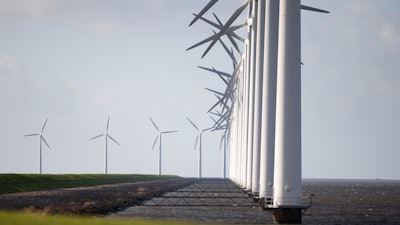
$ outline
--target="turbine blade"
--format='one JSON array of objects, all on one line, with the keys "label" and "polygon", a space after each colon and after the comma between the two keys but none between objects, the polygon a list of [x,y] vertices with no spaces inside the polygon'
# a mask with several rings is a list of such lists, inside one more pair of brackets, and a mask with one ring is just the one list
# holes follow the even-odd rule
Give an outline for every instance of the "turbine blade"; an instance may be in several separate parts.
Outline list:
[{"label": "turbine blade", "polygon": [[236,30],[237,30],[243,27],[248,25],[247,22],[247,21],[243,23],[235,26],[229,27],[223,34],[223,35],[232,33],[233,32]]},{"label": "turbine blade", "polygon": [[229,98],[230,93],[233,92],[234,86],[236,82],[238,74],[239,74],[240,68],[243,62],[243,59],[241,59],[237,65],[231,76],[231,80],[230,78],[229,83],[226,89],[225,96],[224,95],[225,99],[224,105],[226,105],[226,103]]},{"label": "turbine blade", "polygon": [[223,27],[223,23],[221,21],[213,11],[213,14],[215,18],[220,26],[221,27]]},{"label": "turbine blade", "polygon": [[215,124],[214,123],[214,127],[217,122],[213,117],[209,116],[211,120],[213,120]]},{"label": "turbine blade", "polygon": [[[237,33],[231,32],[233,33],[227,34],[227,35],[230,40],[238,52],[239,53],[241,54],[240,51],[239,47],[236,42],[235,42],[233,38],[237,38],[236,39],[241,41],[244,42],[244,39],[236,34]],[[217,16],[213,13],[215,17],[219,24],[216,24],[216,23],[209,20],[203,17],[200,17],[200,19],[211,25],[220,30],[223,28],[223,24],[222,23]],[[198,15],[194,14],[192,15],[196,16]]]},{"label": "turbine blade", "polygon": [[196,138],[194,149],[194,152],[197,148],[197,144],[199,139],[200,133],[199,133]]},{"label": "turbine blade", "polygon": [[229,129],[227,124],[223,124],[225,125],[221,125],[215,128],[213,131],[224,130],[225,130]]},{"label": "turbine blade", "polygon": [[23,137],[34,136],[39,136],[41,134],[30,134],[26,135],[23,135]]},{"label": "turbine blade", "polygon": [[[222,115],[219,111],[215,110],[215,112],[210,112],[210,114],[212,114],[216,116],[221,117]],[[212,116],[211,118],[213,119]],[[215,121],[215,120],[214,119],[214,121]]]},{"label": "turbine blade", "polygon": [[[211,22],[213,21],[207,19],[203,17],[198,18],[200,19],[214,27],[220,29],[224,26],[223,25],[219,25],[214,22]],[[193,14],[194,16],[198,16],[197,14]]]},{"label": "turbine blade", "polygon": [[220,71],[216,70],[213,66],[212,69],[200,66],[198,66],[198,68],[206,70],[214,73],[218,75],[226,85],[228,84],[228,80],[224,78],[224,76],[226,77],[230,77],[231,75],[227,73]]},{"label": "turbine blade", "polygon": [[311,11],[323,13],[331,13],[328,11],[316,8],[303,5],[301,5],[301,9]]},{"label": "turbine blade", "polygon": [[228,37],[228,38],[231,42],[235,49],[239,55],[242,55],[242,53],[240,49],[238,44],[237,43],[233,38],[234,37],[243,42],[244,42],[244,39],[234,34],[236,33],[232,32],[226,36]]},{"label": "turbine blade", "polygon": [[213,67],[212,68],[212,69],[200,66],[198,66],[198,68],[209,71],[214,73],[219,74],[226,77],[231,77],[231,74],[217,70]]},{"label": "turbine blade", "polygon": [[222,35],[223,34],[217,33],[219,34],[215,35],[216,36],[212,41],[203,54],[201,58],[204,58],[211,49],[219,39]]},{"label": "turbine blade", "polygon": [[[237,50],[239,54],[241,54],[239,48],[239,46],[237,44],[232,38],[233,37],[243,42],[244,42],[244,39],[236,34],[237,33],[232,32],[231,34],[228,34],[228,37],[234,46]],[[219,24],[220,25],[219,27],[220,31],[223,26],[223,23],[221,21],[214,12],[213,14],[215,18]]]},{"label": "turbine blade", "polygon": [[[207,48],[203,54],[201,58],[204,58],[211,49],[222,36],[229,33],[234,31],[244,26],[246,26],[242,24],[242,25],[235,26],[228,29],[229,30],[224,30],[224,32],[220,31],[220,32],[210,37],[212,40],[210,44]],[[201,44],[203,44],[209,41],[210,40],[206,39],[207,41],[203,43]]]},{"label": "turbine blade", "polygon": [[40,137],[42,139],[49,149],[51,149],[49,145],[45,139],[41,134]]},{"label": "turbine blade", "polygon": [[214,129],[214,127],[212,127],[202,130],[203,132],[208,131]]},{"label": "turbine blade", "polygon": [[156,138],[153,144],[152,149],[153,150],[159,138],[160,134],[159,133],[156,137]]},{"label": "turbine blade", "polygon": [[240,15],[252,0],[246,0],[241,7],[236,10],[233,15],[229,18],[227,22],[224,26],[226,28],[230,27],[230,26]]},{"label": "turbine blade", "polygon": [[220,96],[224,96],[224,93],[219,92],[211,89],[209,88],[204,88],[207,90],[216,94]]},{"label": "turbine blade", "polygon": [[193,126],[196,130],[200,131],[200,129],[196,126],[194,122],[192,121],[187,117],[187,119]]},{"label": "turbine blade", "polygon": [[208,42],[212,41],[212,42],[206,50],[202,57],[202,59],[215,44],[218,40],[221,37],[226,34],[228,34],[242,27],[247,25],[247,22],[244,23],[240,25],[231,27],[223,28],[225,30],[221,30],[220,32],[205,39],[192,46],[185,50],[187,51],[204,44]]},{"label": "turbine blade", "polygon": [[48,118],[47,118],[42,128],[41,133],[44,131],[46,124],[47,124]]},{"label": "turbine blade", "polygon": [[175,133],[179,131],[164,131],[160,133],[166,134],[171,133]]},{"label": "turbine blade", "polygon": [[108,137],[117,144],[120,145],[117,141],[108,134],[107,135]]},{"label": "turbine blade", "polygon": [[[229,82],[229,79],[231,76],[230,74],[219,71],[217,71],[214,67],[212,68],[214,71],[227,86]],[[228,79],[224,78],[227,77]]]},{"label": "turbine blade", "polygon": [[221,130],[223,125],[222,126],[222,122],[223,122],[220,118],[219,121],[216,121],[216,120],[212,118],[213,121],[215,122],[213,126],[214,128],[215,129],[211,131]]},{"label": "turbine blade", "polygon": [[212,114],[219,117],[217,121],[215,119],[214,121],[218,126],[222,121],[224,116],[216,110],[215,112],[209,112]]},{"label": "turbine blade", "polygon": [[102,134],[98,135],[90,139],[89,140],[89,141],[100,137],[105,135],[106,134]]},{"label": "turbine blade", "polygon": [[190,47],[186,49],[186,51],[190,50],[204,44],[213,40],[214,40],[215,35],[213,35],[205,39]]},{"label": "turbine blade", "polygon": [[110,116],[108,116],[106,129],[106,133],[108,131],[109,125]]},{"label": "turbine blade", "polygon": [[225,79],[222,75],[218,74],[217,74],[220,78],[225,84],[225,85],[229,85],[227,84],[229,83],[227,79]]},{"label": "turbine blade", "polygon": [[214,130],[216,130],[220,129],[222,125],[220,124],[223,122],[222,119],[221,117],[217,122],[214,118],[213,121],[215,122],[214,126]]},{"label": "turbine blade", "polygon": [[[230,17],[226,23],[222,28],[218,34],[214,36],[214,38],[211,43],[208,47],[204,53],[201,58],[203,58],[216,43],[220,37],[235,30],[240,28],[241,27],[235,26],[231,28],[230,27],[233,23],[240,15],[243,11],[248,5],[251,1],[252,0],[247,0],[240,8],[236,10],[232,16]],[[246,21],[243,26],[247,25],[247,23]]]},{"label": "turbine blade", "polygon": [[[219,38],[219,41],[227,53],[234,63],[236,65],[237,65],[237,61],[233,53],[234,52],[231,52],[227,46],[222,40],[223,39]],[[215,30],[214,33],[216,34]]]},{"label": "turbine blade", "polygon": [[191,22],[189,25],[190,26],[192,25],[202,16],[215,4],[219,1],[217,0],[211,0],[200,12]]},{"label": "turbine blade", "polygon": [[219,100],[223,97],[218,96],[220,95],[214,94],[214,96]]},{"label": "turbine blade", "polygon": [[222,104],[223,100],[224,102],[225,97],[221,98],[220,99],[220,100],[215,103],[208,111],[209,112],[210,112],[216,107],[221,104]]},{"label": "turbine blade", "polygon": [[158,132],[160,132],[159,128],[157,126],[151,118],[149,116],[149,118],[151,122]]}]

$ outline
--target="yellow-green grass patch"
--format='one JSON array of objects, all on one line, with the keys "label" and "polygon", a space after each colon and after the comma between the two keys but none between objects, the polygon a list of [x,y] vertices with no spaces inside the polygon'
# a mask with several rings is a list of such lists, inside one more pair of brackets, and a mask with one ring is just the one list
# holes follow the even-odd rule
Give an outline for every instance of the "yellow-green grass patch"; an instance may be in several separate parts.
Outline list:
[{"label": "yellow-green grass patch", "polygon": [[86,217],[59,216],[50,215],[45,215],[29,213],[1,212],[0,212],[0,220],[2,225],[49,225],[47,224],[56,225],[115,225],[178,225],[194,225],[197,223],[183,222],[179,222],[164,220],[155,220],[133,219],[100,218]]}]

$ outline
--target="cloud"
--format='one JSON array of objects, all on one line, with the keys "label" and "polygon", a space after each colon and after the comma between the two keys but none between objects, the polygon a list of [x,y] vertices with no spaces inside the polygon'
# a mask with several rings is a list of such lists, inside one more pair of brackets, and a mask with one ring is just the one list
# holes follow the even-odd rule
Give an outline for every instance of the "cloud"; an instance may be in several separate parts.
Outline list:
[{"label": "cloud", "polygon": [[154,0],[152,1],[144,1],[145,6],[148,7],[157,8],[161,8],[166,6],[166,1],[164,0]]},{"label": "cloud", "polygon": [[43,18],[52,10],[58,1],[52,0],[37,0],[33,1],[29,0],[0,0],[0,12],[3,13],[15,15],[20,15],[25,16],[30,18],[34,18],[38,19]]},{"label": "cloud", "polygon": [[110,22],[112,21],[104,21],[102,22],[95,22],[88,24],[87,24],[85,28],[90,31],[99,32],[117,32],[125,30],[127,27],[121,24]]},{"label": "cloud", "polygon": [[6,70],[6,71],[15,73],[16,72],[18,71],[18,65],[16,57],[11,55],[0,55],[0,69]]},{"label": "cloud", "polygon": [[383,43],[390,46],[396,45],[399,46],[400,42],[399,30],[391,23],[383,23],[381,27],[381,29],[379,33],[378,33]]},{"label": "cloud", "polygon": [[[92,32],[107,32],[111,33],[124,32],[124,34],[129,34],[145,36],[156,35],[164,35],[183,36],[181,27],[186,27],[192,18],[191,12],[197,11],[207,3],[199,1],[163,0],[142,1],[142,0],[117,1],[95,0],[77,0],[73,1],[51,0],[0,0],[0,15],[14,19],[23,20],[38,20],[43,22],[72,27]],[[224,15],[219,16],[224,20]],[[198,30],[193,28],[193,32]]]}]

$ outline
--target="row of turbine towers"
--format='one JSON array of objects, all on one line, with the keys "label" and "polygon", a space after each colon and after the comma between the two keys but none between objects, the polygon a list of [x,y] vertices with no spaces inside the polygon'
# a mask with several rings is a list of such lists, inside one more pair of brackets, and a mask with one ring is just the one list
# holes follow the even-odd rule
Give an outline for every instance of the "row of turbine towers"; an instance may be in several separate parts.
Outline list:
[{"label": "row of turbine towers", "polygon": [[[301,17],[300,13],[301,9],[325,13],[329,12],[300,4],[300,0],[246,0],[224,24],[213,12],[216,22],[203,17],[219,0],[211,0],[195,17],[189,26],[193,25],[196,21],[201,20],[218,29],[213,35],[192,46],[187,50],[209,43],[202,58],[219,42],[233,61],[235,70],[231,73],[221,72],[214,68],[199,67],[216,74],[225,82],[226,88],[224,92],[215,92],[219,101],[208,111],[219,117],[215,122],[217,127],[224,130],[229,140],[230,161],[229,165],[230,173],[229,177],[249,194],[259,201],[261,206],[265,209],[271,210],[274,222],[283,223],[301,223],[301,212],[310,205],[303,203],[301,165]],[[242,15],[247,8],[247,19],[239,25],[234,25],[235,21]],[[247,36],[243,38],[234,32],[243,27],[247,27]],[[221,38],[227,38],[233,46],[229,49]],[[239,49],[238,41],[243,42],[243,49]],[[238,54],[240,60],[235,59]]]},{"label": "row of turbine towers", "polygon": [[[203,132],[209,131],[215,129],[212,127],[204,129],[199,129],[197,125],[189,118],[187,117],[188,122],[195,128],[198,133],[196,137],[194,148],[195,151],[198,150],[198,178],[202,178],[202,136]],[[88,140],[90,141],[101,137],[105,137],[104,168],[104,174],[108,174],[108,147],[109,139],[116,144],[120,146],[120,143],[110,135],[109,130],[110,121],[110,117],[108,115],[107,122],[105,132],[94,137]],[[162,175],[162,169],[161,164],[162,160],[161,156],[162,144],[162,135],[164,134],[175,133],[179,131],[162,131],[151,118],[149,118],[151,123],[158,132],[155,140],[151,149],[153,150],[158,142],[158,175]],[[42,175],[42,160],[43,142],[51,150],[50,146],[44,136],[44,132],[48,121],[48,117],[44,123],[39,133],[34,133],[25,135],[22,137],[26,137],[39,136],[39,168],[38,173]],[[226,149],[224,146],[223,152],[222,177],[225,178],[226,174]]]}]

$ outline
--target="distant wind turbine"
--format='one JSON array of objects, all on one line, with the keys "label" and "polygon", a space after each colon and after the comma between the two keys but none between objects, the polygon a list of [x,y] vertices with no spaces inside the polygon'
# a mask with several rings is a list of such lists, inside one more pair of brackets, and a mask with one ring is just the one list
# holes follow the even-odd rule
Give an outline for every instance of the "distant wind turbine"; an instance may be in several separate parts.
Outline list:
[{"label": "distant wind turbine", "polygon": [[197,127],[193,121],[191,121],[187,116],[187,119],[193,126],[198,132],[198,134],[196,138],[195,147],[194,145],[194,150],[196,150],[198,141],[199,143],[199,147],[198,164],[198,178],[201,178],[202,176],[202,141],[202,133],[209,130],[213,129],[213,127],[205,129],[202,130]]},{"label": "distant wind turbine", "polygon": [[40,133],[24,135],[24,137],[33,136],[39,136],[39,174],[42,174],[42,141],[46,144],[49,149],[51,149],[49,145],[43,136],[43,133],[48,120],[47,118],[42,128]]},{"label": "distant wind turbine", "polygon": [[152,147],[153,150],[158,140],[159,142],[159,146],[158,163],[158,175],[160,175],[162,174],[161,169],[161,156],[162,138],[162,134],[165,134],[179,132],[177,131],[160,131],[160,130],[153,120],[150,118],[149,118],[151,122],[155,128],[158,132],[157,136]]},{"label": "distant wind turbine", "polygon": [[120,145],[116,140],[109,135],[108,131],[109,127],[109,123],[110,117],[108,116],[107,124],[105,133],[103,134],[98,135],[88,140],[92,140],[100,137],[105,136],[106,143],[105,154],[105,163],[104,174],[108,174],[108,138],[109,138],[114,142],[119,145]]}]

